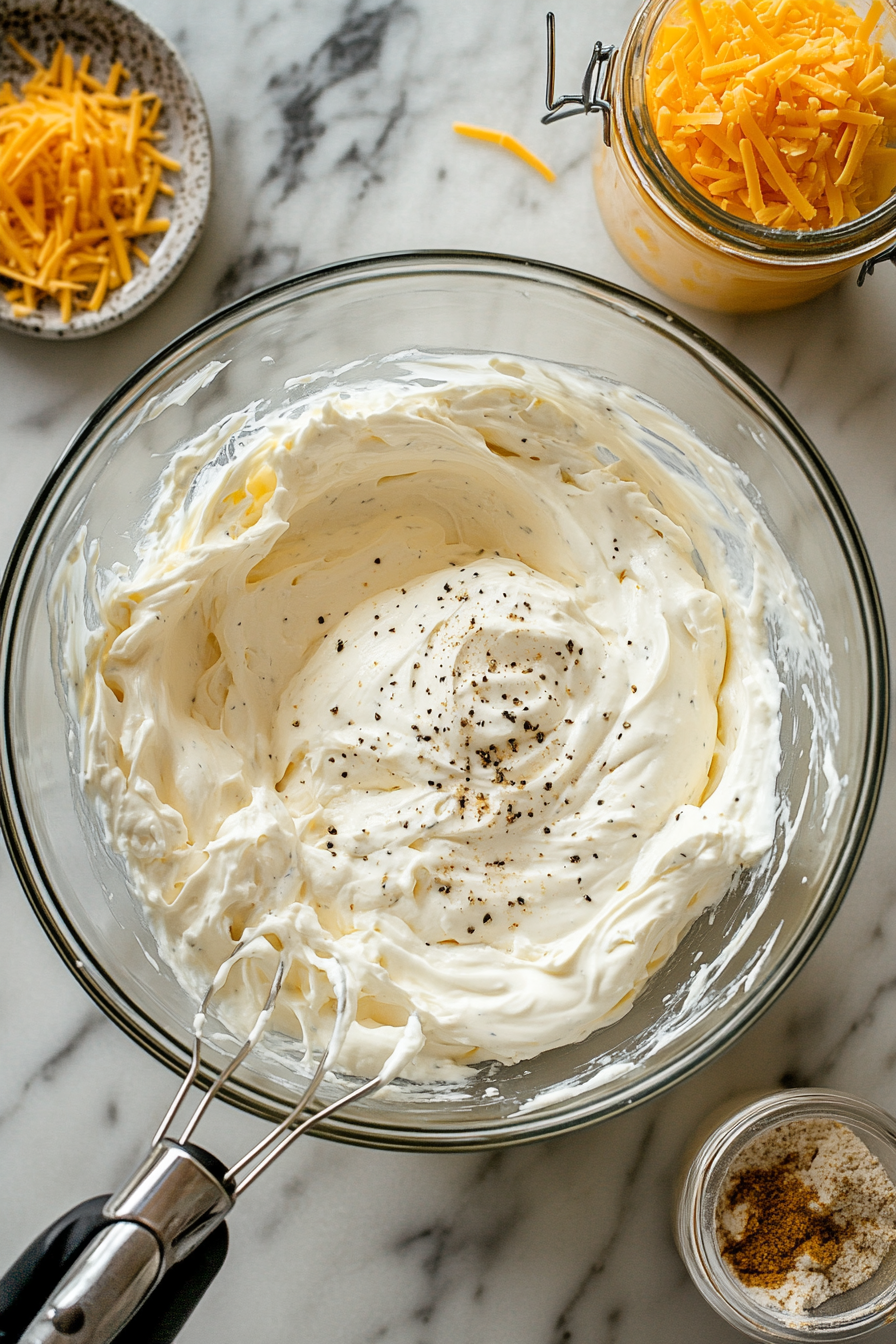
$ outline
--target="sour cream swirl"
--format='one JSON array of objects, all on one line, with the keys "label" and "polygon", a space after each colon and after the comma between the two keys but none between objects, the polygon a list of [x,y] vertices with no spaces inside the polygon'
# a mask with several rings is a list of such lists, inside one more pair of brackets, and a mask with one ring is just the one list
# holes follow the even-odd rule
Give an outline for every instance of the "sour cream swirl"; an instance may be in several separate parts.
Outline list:
[{"label": "sour cream swirl", "polygon": [[233,1019],[249,1018],[262,999],[281,948],[289,967],[275,1025],[322,1047],[335,1017],[335,964],[350,987],[352,1018],[341,1066],[369,1076],[393,1050],[411,1013],[418,1014],[426,1042],[408,1077],[453,1079],[477,1061],[515,1062],[583,1037],[621,1016],[697,915],[768,849],[774,837],[780,687],[765,622],[772,605],[806,625],[794,574],[732,467],[669,415],[630,391],[557,368],[483,358],[417,359],[402,363],[402,377],[336,388],[258,420],[247,410],[175,454],[164,473],[132,567],[93,572],[82,554],[69,571],[70,592],[92,585],[98,621],[72,641],[69,672],[81,723],[81,780],[175,974],[198,997],[247,931],[265,935],[226,985]]}]

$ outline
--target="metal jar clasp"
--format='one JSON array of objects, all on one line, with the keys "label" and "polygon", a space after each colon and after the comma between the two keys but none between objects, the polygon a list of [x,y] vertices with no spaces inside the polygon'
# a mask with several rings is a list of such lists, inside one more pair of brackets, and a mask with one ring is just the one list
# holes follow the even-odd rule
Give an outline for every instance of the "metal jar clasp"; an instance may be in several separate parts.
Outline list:
[{"label": "metal jar clasp", "polygon": [[605,145],[610,146],[610,121],[611,109],[608,96],[615,47],[596,42],[585,72],[580,93],[563,95],[555,99],[556,46],[555,35],[555,16],[550,11],[547,15],[547,75],[545,103],[548,110],[541,120],[544,125],[575,115],[599,111],[603,117],[603,137]]},{"label": "metal jar clasp", "polygon": [[864,283],[865,279],[873,275],[875,267],[882,263],[889,261],[896,265],[896,243],[888,249],[878,254],[874,257],[864,262],[861,268],[857,283],[860,288]]}]

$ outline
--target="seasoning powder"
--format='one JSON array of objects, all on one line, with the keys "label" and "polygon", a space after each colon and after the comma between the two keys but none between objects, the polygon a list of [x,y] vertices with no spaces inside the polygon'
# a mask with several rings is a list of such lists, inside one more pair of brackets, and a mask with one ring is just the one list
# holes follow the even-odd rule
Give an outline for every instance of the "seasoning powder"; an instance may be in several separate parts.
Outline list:
[{"label": "seasoning powder", "polygon": [[739,1153],[730,1171],[717,1208],[717,1234],[724,1257],[751,1297],[766,1307],[788,1312],[807,1312],[835,1295],[861,1285],[874,1274],[896,1239],[896,1190],[879,1161],[850,1129],[833,1120],[793,1121],[762,1134]]}]

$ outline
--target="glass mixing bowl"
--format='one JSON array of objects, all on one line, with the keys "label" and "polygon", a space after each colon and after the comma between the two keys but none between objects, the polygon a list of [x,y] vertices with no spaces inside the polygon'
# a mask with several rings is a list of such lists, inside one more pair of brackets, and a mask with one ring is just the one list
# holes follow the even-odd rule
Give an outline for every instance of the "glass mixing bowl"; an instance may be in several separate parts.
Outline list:
[{"label": "glass mixing bowl", "polygon": [[[508,1067],[485,1064],[463,1088],[400,1084],[330,1119],[321,1130],[332,1138],[380,1147],[461,1150],[535,1139],[610,1116],[675,1084],[729,1045],[782,990],[818,942],[844,895],[868,833],[882,770],[887,714],[887,666],[880,604],[865,549],[841,493],[813,446],[772,393],[717,344],[665,310],[595,278],[539,263],[468,253],[418,253],[378,257],[332,266],[268,288],[208,319],[160,352],[107,399],[81,429],[40,493],[13,551],[2,593],[3,738],[0,774],[3,829],[22,883],[48,935],[84,987],[125,1032],[179,1073],[186,1068],[194,1006],[160,959],[121,869],[100,844],[71,771],[76,736],[55,689],[51,582],[80,528],[100,541],[103,565],[133,560],[135,536],[164,463],[177,446],[250,401],[282,406],[309,389],[283,386],[299,376],[338,368],[350,383],[352,362],[407,349],[498,352],[578,366],[635,387],[665,406],[746,473],[768,522],[812,592],[826,633],[841,728],[835,770],[846,781],[837,797],[812,738],[810,700],[831,694],[831,687],[805,685],[783,664],[781,792],[787,800],[773,854],[694,925],[624,1018],[581,1042]],[[229,1100],[261,1116],[282,1116],[296,1083],[294,1056],[275,1042],[226,1089]],[[321,1091],[320,1105],[338,1096],[346,1084],[337,1078]]]}]

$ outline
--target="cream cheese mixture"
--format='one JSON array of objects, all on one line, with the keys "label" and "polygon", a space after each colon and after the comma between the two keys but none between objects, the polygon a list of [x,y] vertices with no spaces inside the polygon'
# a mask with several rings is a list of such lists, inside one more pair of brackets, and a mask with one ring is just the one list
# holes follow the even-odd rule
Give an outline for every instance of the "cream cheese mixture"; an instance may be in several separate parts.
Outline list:
[{"label": "cream cheese mixture", "polygon": [[345,977],[353,1020],[339,1061],[347,1071],[370,1076],[395,1047],[411,1014],[418,1014],[425,1042],[407,1077],[453,1079],[477,1061],[515,1062],[583,1037],[622,1016],[692,921],[770,848],[775,832],[780,683],[769,645],[769,615],[809,628],[794,572],[745,493],[741,474],[669,415],[631,390],[555,367],[493,358],[408,356],[396,376],[310,395],[292,409],[259,417],[247,410],[175,453],[163,475],[131,568],[104,569],[83,547],[68,566],[68,591],[96,611],[71,632],[66,669],[81,725],[81,780],[171,967],[197,998],[245,934],[263,934],[227,981],[231,1017],[249,1019],[263,999],[281,948],[289,967],[275,1025],[322,1047],[334,1022],[336,984]]}]

